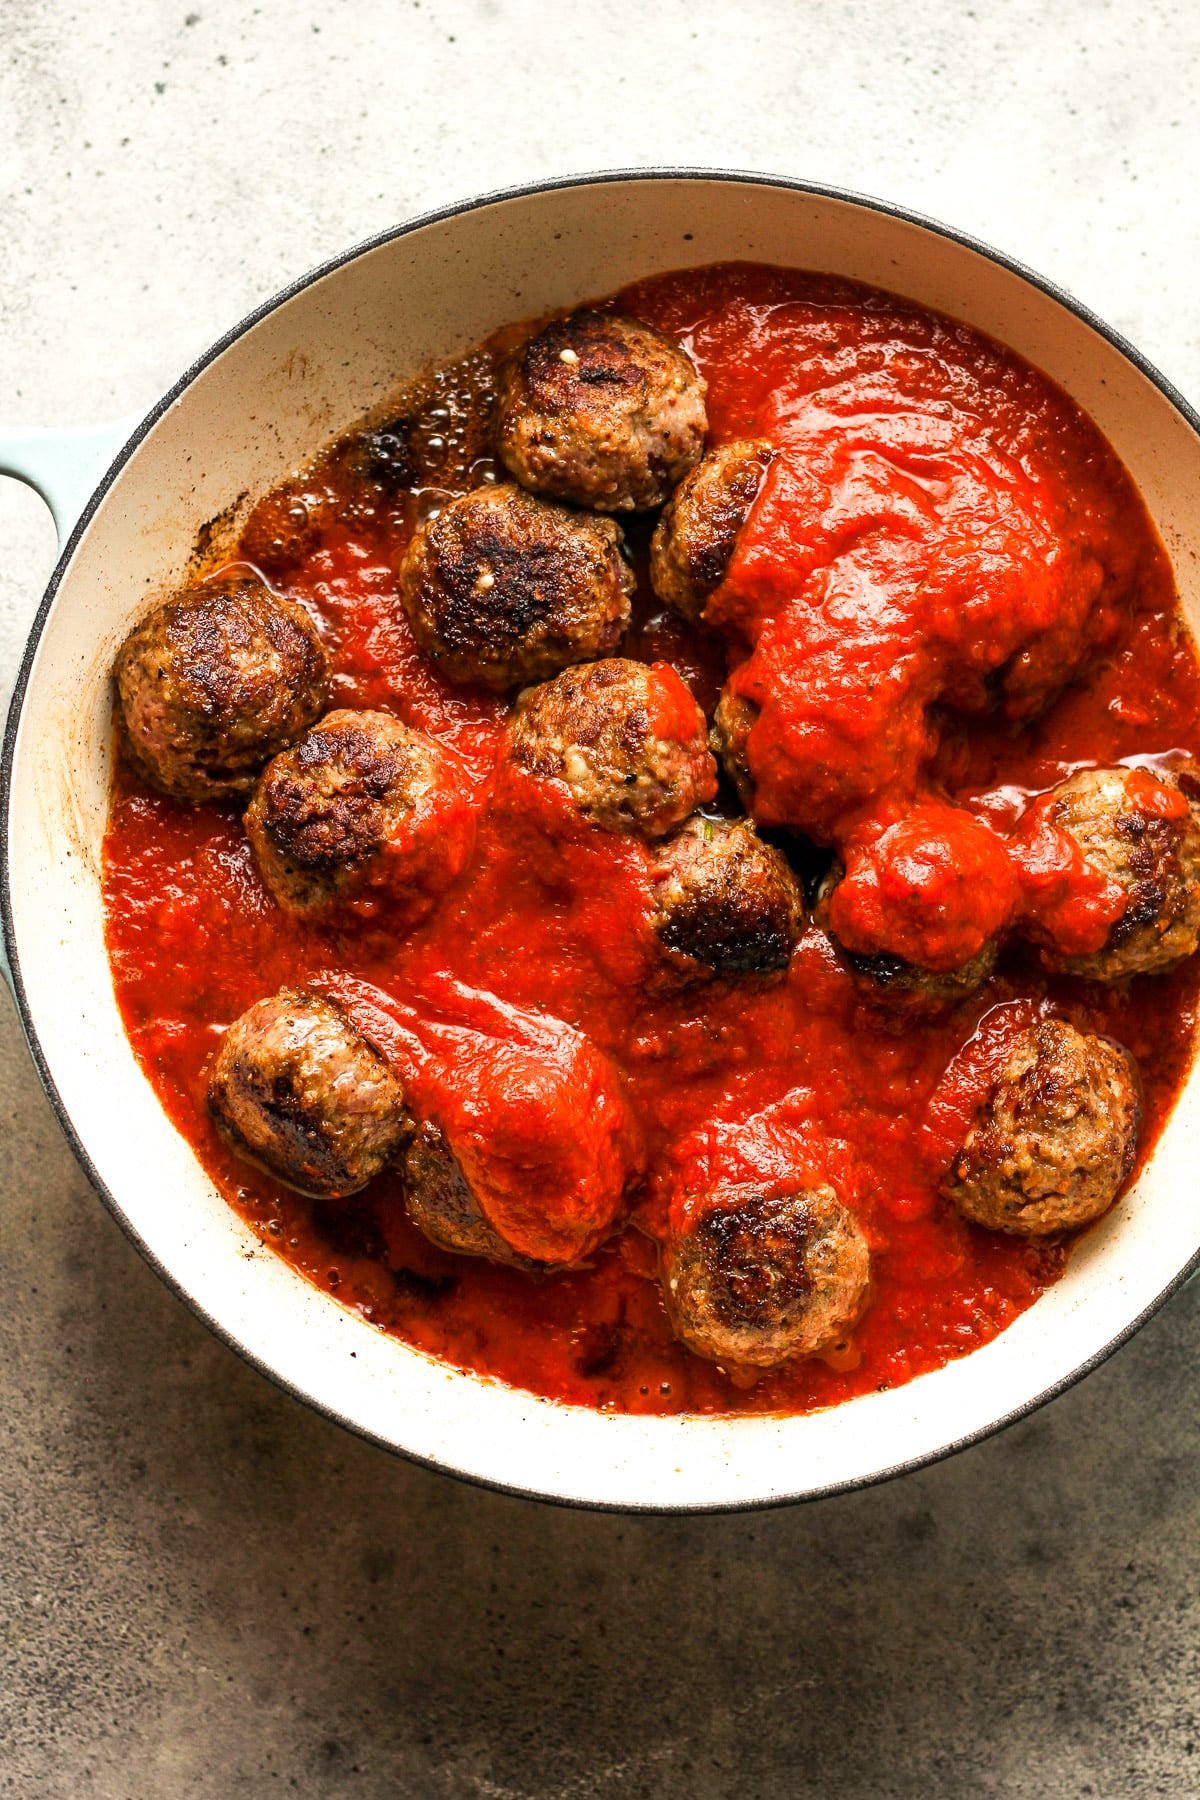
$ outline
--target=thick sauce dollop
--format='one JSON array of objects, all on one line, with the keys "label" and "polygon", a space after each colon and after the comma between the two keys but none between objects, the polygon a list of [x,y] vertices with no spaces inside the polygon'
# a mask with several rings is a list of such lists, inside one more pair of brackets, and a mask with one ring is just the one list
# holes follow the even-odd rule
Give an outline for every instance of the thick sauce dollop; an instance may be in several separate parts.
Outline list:
[{"label": "thick sauce dollop", "polygon": [[[117,770],[106,846],[105,893],[114,982],[132,1043],[165,1107],[228,1198],[267,1244],[368,1319],[434,1356],[555,1399],[626,1411],[805,1410],[910,1379],[990,1340],[1057,1277],[1066,1247],[1020,1243],[968,1226],[937,1197],[937,1185],[981,1095],[1023,1028],[1049,1010],[1121,1040],[1139,1060],[1147,1099],[1143,1153],[1160,1130],[1193,1054],[1198,980],[1194,967],[1108,989],[1049,977],[1014,940],[986,987],[936,1020],[891,1022],[866,1003],[821,931],[809,928],[785,978],[663,993],[648,987],[646,858],[629,839],[556,828],[552,806],[525,811],[494,774],[507,708],[500,699],[445,683],[418,654],[395,594],[395,555],[423,510],[491,475],[484,426],[495,360],[487,347],[409,395],[399,486],[364,490],[347,456],[321,462],[271,502],[295,527],[286,568],[261,567],[312,605],[334,660],[334,705],[387,708],[456,748],[477,814],[473,859],[430,917],[405,935],[368,920],[352,932],[287,919],[259,881],[235,808],[187,809]],[[1022,915],[1073,954],[1101,943],[1123,900],[1082,864],[1032,801],[1079,766],[1166,760],[1200,750],[1200,673],[1161,548],[1130,482],[1097,431],[1047,379],[977,333],[884,294],[827,278],[747,265],[659,277],[619,297],[622,308],[683,338],[709,383],[710,441],[763,434],[779,449],[714,608],[722,635],[699,635],[657,606],[643,578],[625,654],[674,666],[710,714],[725,676],[757,712],[747,751],[761,819],[798,828],[845,863],[830,922],[845,944],[951,969]],[[574,1273],[538,1276],[435,1250],[407,1220],[400,1180],[388,1174],[345,1203],[309,1201],[236,1160],[218,1139],[203,1107],[207,1064],[223,1029],[264,993],[319,980],[378,992],[417,1036],[495,1034],[496,1005],[547,1014],[584,1033],[620,1070],[648,1174],[629,1227]],[[666,1195],[705,1156],[762,1114],[844,1145],[873,1259],[872,1303],[847,1345],[740,1386],[671,1338],[655,1270]],[[570,1103],[558,1089],[548,1134],[571,1145]],[[830,852],[801,851],[814,876]],[[643,563],[648,526],[630,529]],[[487,1060],[471,1076],[486,1100]]]}]

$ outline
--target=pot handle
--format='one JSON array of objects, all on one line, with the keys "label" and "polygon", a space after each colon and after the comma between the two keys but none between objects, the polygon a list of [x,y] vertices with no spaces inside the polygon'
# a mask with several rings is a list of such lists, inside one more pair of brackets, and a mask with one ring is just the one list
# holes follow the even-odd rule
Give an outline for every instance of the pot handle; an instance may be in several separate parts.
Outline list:
[{"label": "pot handle", "polygon": [[[49,507],[56,528],[59,550],[64,548],[94,489],[143,416],[138,414],[92,426],[41,429],[28,427],[0,428],[0,474],[15,477],[34,489]],[[13,980],[4,945],[0,938],[0,977],[12,991]]]},{"label": "pot handle", "polygon": [[23,481],[40,494],[52,513],[61,551],[94,489],[143,415],[137,414],[92,426],[41,429],[28,427],[0,428],[0,473]]}]

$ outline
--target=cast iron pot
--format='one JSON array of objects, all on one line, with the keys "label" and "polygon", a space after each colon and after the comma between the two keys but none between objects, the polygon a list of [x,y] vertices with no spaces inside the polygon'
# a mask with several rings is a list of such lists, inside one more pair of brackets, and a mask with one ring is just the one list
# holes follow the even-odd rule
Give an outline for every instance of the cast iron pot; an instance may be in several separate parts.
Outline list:
[{"label": "cast iron pot", "polygon": [[622,1418],[553,1404],[448,1368],[373,1330],[262,1247],[225,1203],[162,1110],[131,1052],[116,1007],[102,935],[100,855],[110,777],[110,667],[129,626],[180,579],[201,526],[221,517],[230,543],[249,500],[340,433],[412,373],[472,346],[503,322],[576,303],[655,272],[738,257],[833,272],[880,285],[981,327],[1049,373],[1094,417],[1136,479],[1172,559],[1188,616],[1200,613],[1200,419],[1136,351],[1062,292],[962,234],[871,200],[775,178],[683,171],[620,173],[557,181],[463,203],[393,230],[308,275],[231,331],[139,422],[95,432],[2,434],[0,468],[35,484],[50,502],[66,544],[38,613],[16,685],[2,756],[3,932],[16,1002],[40,1075],[65,1131],[101,1196],[156,1269],[228,1343],[294,1394],[372,1440],[427,1464],[505,1489],[594,1506],[685,1511],[773,1504],[852,1488],[940,1457],[1024,1414],[1099,1363],[1155,1310],[1200,1261],[1200,1076],[1193,1075],[1137,1187],[1075,1249],[1063,1279],[989,1346],[907,1385],[805,1417]]}]

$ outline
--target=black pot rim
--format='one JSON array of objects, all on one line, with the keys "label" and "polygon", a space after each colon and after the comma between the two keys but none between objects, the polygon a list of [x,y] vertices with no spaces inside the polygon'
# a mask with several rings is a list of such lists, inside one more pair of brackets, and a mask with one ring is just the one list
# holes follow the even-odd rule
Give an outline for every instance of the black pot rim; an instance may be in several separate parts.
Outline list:
[{"label": "black pot rim", "polygon": [[780,189],[844,203],[902,221],[970,250],[1016,276],[1081,320],[1136,367],[1200,437],[1200,415],[1177,389],[1136,347],[1063,288],[974,236],[908,208],[848,189],[762,172],[685,166],[621,169],[566,175],[494,190],[426,212],[364,240],[310,270],[251,311],[196,360],[148,412],[120,450],[79,517],[59,557],[32,624],[11,697],[0,763],[0,928],[19,1017],[38,1075],[62,1130],[93,1187],[138,1251],[183,1304],[235,1353],[289,1395],[358,1436],[406,1460],[475,1486],[530,1500],[586,1510],[632,1514],[726,1514],[802,1504],[874,1486],[945,1459],[1004,1430],[1062,1394],[1116,1353],[1200,1268],[1200,1249],[1136,1318],[1082,1363],[1025,1403],[938,1448],[871,1473],[800,1493],[739,1501],[689,1504],[619,1503],[553,1495],[448,1467],[373,1432],[311,1395],[245,1346],[195,1299],[134,1229],[115,1194],[100,1177],[59,1093],[41,1045],[23,982],[13,920],[8,853],[12,775],[19,724],[32,666],[55,596],[85,529],[144,437],[195,379],[241,337],[297,294],[367,253],[428,226],[498,204],[566,189],[648,181],[723,183]]}]

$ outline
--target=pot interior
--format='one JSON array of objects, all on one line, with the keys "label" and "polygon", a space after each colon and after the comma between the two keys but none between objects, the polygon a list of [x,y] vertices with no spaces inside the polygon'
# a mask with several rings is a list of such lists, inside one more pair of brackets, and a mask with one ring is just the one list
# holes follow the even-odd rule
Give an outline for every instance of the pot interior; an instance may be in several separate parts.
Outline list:
[{"label": "pot interior", "polygon": [[981,327],[1050,373],[1093,415],[1135,477],[1170,553],[1188,618],[1200,619],[1200,437],[1170,397],[1100,331],[1036,285],[967,244],[869,204],[756,180],[652,176],[580,183],[515,195],[427,222],[357,253],[284,300],[202,363],[171,400],[100,500],[65,563],[31,658],[12,749],[8,874],[13,948],[27,1021],[44,1076],[94,1178],[154,1264],[234,1346],[311,1403],[390,1447],[503,1487],[598,1505],[677,1509],[767,1503],[855,1484],[936,1455],[1037,1403],[1125,1335],[1183,1274],[1200,1250],[1194,1171],[1200,1158],[1200,1086],[1191,1079],[1144,1175],[1120,1206],[1076,1248],[1063,1279],[986,1348],[904,1387],[800,1418],[623,1418],[559,1406],[444,1368],[365,1325],[263,1248],[218,1195],[135,1065],[116,1007],[104,948],[99,875],[110,766],[111,660],[128,627],[184,574],[202,526],[221,517],[231,538],[247,504],[421,369],[470,347],[501,324],[599,295],[651,273],[737,257],[832,272],[888,288]]}]

